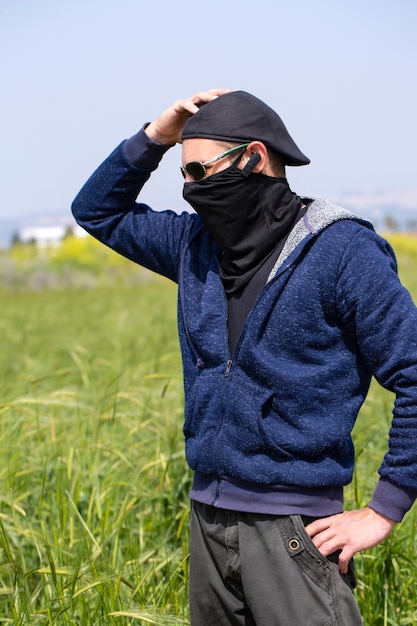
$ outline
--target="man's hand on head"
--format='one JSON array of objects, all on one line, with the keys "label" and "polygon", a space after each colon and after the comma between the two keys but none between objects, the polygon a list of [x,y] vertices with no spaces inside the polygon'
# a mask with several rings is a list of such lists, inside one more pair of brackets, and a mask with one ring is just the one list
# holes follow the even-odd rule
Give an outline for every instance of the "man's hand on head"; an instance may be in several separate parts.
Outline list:
[{"label": "man's hand on head", "polygon": [[174,145],[181,142],[181,136],[182,130],[189,117],[198,111],[201,106],[230,91],[223,89],[212,89],[199,92],[187,98],[177,100],[160,115],[159,117],[146,127],[145,131],[151,139],[163,145]]}]

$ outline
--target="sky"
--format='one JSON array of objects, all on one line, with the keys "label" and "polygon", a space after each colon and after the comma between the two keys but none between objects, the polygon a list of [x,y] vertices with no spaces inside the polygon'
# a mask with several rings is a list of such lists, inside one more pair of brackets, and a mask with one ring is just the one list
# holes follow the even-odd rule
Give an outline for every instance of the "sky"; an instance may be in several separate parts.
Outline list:
[{"label": "sky", "polygon": [[[287,169],[290,185],[299,195],[320,196],[376,219],[384,211],[406,211],[409,218],[417,216],[416,144],[417,60],[417,2],[413,0],[295,0],[213,0],[209,1],[173,0],[0,0],[0,135],[1,139],[0,196],[0,225],[12,220],[27,224],[41,216],[70,215],[70,204],[85,180],[118,143],[136,132],[144,122],[151,121],[174,100],[213,87],[247,90],[262,99],[278,112],[301,150],[311,158],[310,166]],[[181,147],[172,148],[142,193],[141,199],[157,209],[184,209],[180,171]]]}]

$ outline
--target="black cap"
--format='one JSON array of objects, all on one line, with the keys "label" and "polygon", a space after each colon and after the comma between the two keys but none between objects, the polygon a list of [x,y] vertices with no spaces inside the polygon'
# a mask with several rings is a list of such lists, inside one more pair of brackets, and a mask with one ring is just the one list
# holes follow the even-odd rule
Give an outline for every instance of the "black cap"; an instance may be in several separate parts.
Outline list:
[{"label": "black cap", "polygon": [[205,138],[223,141],[242,143],[258,140],[282,155],[287,165],[296,166],[309,164],[310,161],[299,149],[289,134],[284,124],[278,114],[261,100],[244,91],[232,91],[218,97],[210,102],[203,105],[198,112],[191,116],[185,125],[182,134],[182,139],[195,138]]}]

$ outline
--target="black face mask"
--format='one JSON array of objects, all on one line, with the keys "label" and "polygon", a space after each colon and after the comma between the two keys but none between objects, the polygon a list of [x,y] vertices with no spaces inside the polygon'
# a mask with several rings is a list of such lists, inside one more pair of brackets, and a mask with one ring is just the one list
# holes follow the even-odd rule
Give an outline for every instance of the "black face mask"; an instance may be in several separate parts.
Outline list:
[{"label": "black face mask", "polygon": [[278,178],[248,172],[244,167],[243,171],[237,167],[238,158],[230,167],[199,182],[189,182],[184,184],[183,197],[194,209],[201,218],[204,224],[222,250],[221,272],[226,291],[231,292],[241,287],[252,277],[281,240],[289,231],[296,218],[301,205],[301,199],[290,190],[286,178]]}]

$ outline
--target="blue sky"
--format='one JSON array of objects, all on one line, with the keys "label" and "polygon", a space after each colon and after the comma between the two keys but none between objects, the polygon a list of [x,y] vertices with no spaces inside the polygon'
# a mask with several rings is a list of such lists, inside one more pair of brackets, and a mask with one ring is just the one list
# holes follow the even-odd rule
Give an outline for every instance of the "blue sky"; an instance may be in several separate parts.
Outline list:
[{"label": "blue sky", "polygon": [[[416,152],[417,138],[416,106],[417,98],[417,2],[413,0],[332,0],[297,0],[289,3],[278,0],[212,0],[208,2],[174,0],[0,0],[0,65],[2,84],[0,103],[1,144],[0,219],[69,212],[71,200],[92,171],[118,143],[178,98],[212,86],[245,89],[260,97],[278,111],[300,148],[311,158],[311,166],[288,169],[291,187],[300,194],[319,196],[357,208],[360,214],[399,201],[414,215],[417,210]],[[142,198],[156,208],[182,208],[182,182],[179,172],[181,153],[179,145],[168,153],[161,167],[145,189]]]}]

